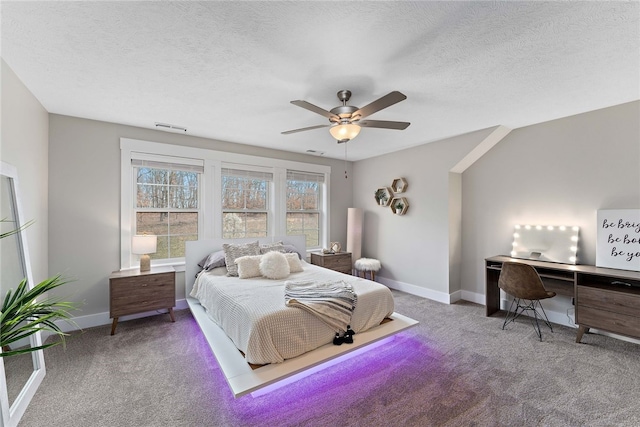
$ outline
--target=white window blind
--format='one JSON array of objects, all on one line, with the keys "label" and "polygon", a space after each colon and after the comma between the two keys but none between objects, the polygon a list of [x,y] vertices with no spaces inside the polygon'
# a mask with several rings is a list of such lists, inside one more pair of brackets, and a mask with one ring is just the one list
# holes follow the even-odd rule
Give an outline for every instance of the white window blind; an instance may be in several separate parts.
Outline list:
[{"label": "white window blind", "polygon": [[324,174],[311,173],[307,172],[297,171],[291,170],[287,170],[287,180],[296,181],[312,182],[323,183],[324,181]]},{"label": "white window blind", "polygon": [[149,160],[141,159],[132,159],[131,162],[132,166],[137,167],[160,169],[182,171],[200,173],[204,173],[204,166],[202,161],[196,162],[187,162],[193,159],[174,159],[177,160],[185,160],[185,163],[168,161]]},{"label": "white window blind", "polygon": [[269,172],[258,171],[252,170],[234,169],[230,168],[222,168],[221,171],[222,176],[234,177],[238,178],[253,179],[270,182],[273,181],[273,173]]}]

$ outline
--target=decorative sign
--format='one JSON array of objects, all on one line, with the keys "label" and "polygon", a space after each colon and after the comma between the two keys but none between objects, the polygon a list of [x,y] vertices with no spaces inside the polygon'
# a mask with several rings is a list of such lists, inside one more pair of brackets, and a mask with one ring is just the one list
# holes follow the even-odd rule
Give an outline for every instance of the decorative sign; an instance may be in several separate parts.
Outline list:
[{"label": "decorative sign", "polygon": [[640,209],[627,209],[623,210],[599,210],[597,213],[597,232],[596,265],[600,267],[614,268],[627,270],[640,271]]}]

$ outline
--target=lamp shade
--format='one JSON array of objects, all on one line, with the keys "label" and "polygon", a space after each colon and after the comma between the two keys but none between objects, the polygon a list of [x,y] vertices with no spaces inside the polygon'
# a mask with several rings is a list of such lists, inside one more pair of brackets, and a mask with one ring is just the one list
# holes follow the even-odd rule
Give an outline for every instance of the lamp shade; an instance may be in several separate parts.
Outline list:
[{"label": "lamp shade", "polygon": [[329,130],[331,134],[336,140],[341,141],[350,140],[356,137],[359,133],[361,129],[360,126],[354,124],[350,124],[341,124],[331,127]]},{"label": "lamp shade", "polygon": [[157,235],[136,235],[132,237],[132,254],[148,254],[155,253],[157,248]]}]

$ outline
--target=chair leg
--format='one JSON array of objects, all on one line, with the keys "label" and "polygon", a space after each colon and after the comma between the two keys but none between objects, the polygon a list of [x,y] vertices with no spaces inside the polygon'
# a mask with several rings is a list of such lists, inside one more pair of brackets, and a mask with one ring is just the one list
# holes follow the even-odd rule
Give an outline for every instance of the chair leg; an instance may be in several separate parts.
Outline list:
[{"label": "chair leg", "polygon": [[529,319],[531,319],[531,321],[532,325],[540,341],[542,341],[542,337],[540,327],[538,320],[538,314],[535,308],[535,303],[533,303],[533,310],[534,317]]},{"label": "chair leg", "polygon": [[[538,305],[541,310],[542,310],[542,314],[544,315],[544,319],[543,319],[547,326],[550,328],[551,332],[553,332],[553,329],[551,324],[541,303],[538,299],[537,301]],[[541,318],[542,320],[542,317]]]},{"label": "chair leg", "polygon": [[[503,323],[502,328],[504,330],[506,325],[509,323],[514,321],[517,316],[517,310],[519,305],[520,304],[516,302],[517,298],[513,298],[511,302],[510,306],[505,317],[505,319]],[[514,313],[512,313],[512,309],[515,302],[516,306],[516,309]]]},{"label": "chair leg", "polygon": [[[526,311],[533,311],[533,317],[529,316],[530,320],[538,338],[542,341],[541,331],[538,316],[550,329],[553,332],[552,326],[539,300],[529,300],[528,304],[523,304],[521,299],[517,298],[513,298],[503,324],[502,329],[504,330],[507,324],[514,321]],[[537,307],[540,307],[542,314],[538,313]],[[515,303],[515,311],[511,311]]]}]

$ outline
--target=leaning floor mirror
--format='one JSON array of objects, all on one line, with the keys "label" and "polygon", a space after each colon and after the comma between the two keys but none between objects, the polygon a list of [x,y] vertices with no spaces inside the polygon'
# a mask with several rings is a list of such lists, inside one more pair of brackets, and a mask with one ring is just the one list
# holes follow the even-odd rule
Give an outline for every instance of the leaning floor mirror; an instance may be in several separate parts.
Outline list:
[{"label": "leaning floor mirror", "polygon": [[[30,287],[33,287],[29,256],[23,219],[21,215],[17,172],[15,167],[0,161],[0,305],[10,289],[15,290],[20,282],[26,278]],[[0,380],[4,386],[0,388],[0,427],[17,426],[19,421],[44,377],[46,372],[43,351],[38,350],[15,355],[0,356]],[[26,346],[37,347],[42,343],[41,334],[37,332],[29,337],[1,349],[2,353]]]}]

